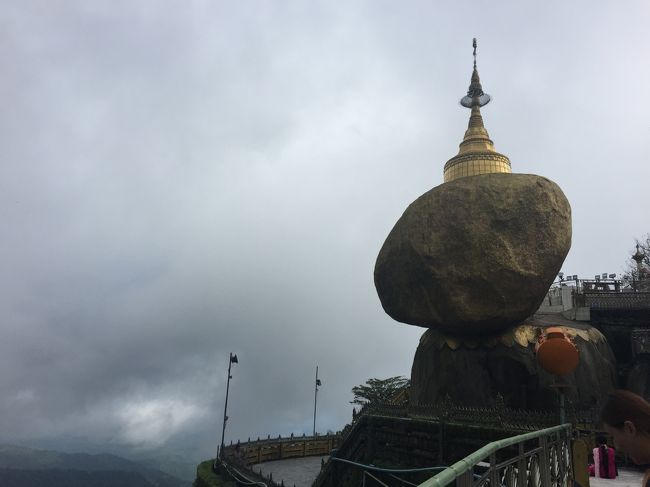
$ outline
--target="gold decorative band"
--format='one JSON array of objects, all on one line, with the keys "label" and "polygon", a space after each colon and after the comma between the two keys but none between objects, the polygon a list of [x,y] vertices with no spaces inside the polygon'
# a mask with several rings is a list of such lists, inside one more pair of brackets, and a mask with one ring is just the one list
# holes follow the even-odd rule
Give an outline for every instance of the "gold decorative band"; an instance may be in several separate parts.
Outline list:
[{"label": "gold decorative band", "polygon": [[511,164],[509,158],[499,153],[472,153],[460,154],[452,158],[445,164],[444,171],[444,182],[448,182],[461,177],[477,175],[489,173],[512,173]]}]

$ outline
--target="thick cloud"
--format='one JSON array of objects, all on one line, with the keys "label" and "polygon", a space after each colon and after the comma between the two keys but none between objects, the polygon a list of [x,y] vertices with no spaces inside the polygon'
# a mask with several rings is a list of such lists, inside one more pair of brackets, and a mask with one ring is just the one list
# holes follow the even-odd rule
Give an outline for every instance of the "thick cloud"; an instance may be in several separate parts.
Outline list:
[{"label": "thick cloud", "polygon": [[239,354],[232,381],[227,439],[311,431],[315,365],[321,370],[318,430],[337,429],[350,419],[350,388],[372,376],[407,375],[421,330],[392,322],[382,311],[371,281],[374,260],[386,234],[411,200],[442,181],[442,164],[456,152],[469,115],[455,103],[467,88],[471,66],[471,37],[479,36],[479,68],[485,88],[496,100],[483,111],[486,124],[498,150],[510,156],[515,171],[545,175],[562,185],[574,209],[574,243],[564,271],[586,275],[621,270],[636,238],[650,230],[641,194],[650,172],[646,163],[648,132],[640,86],[649,75],[644,58],[647,5],[554,4],[541,10],[515,2],[496,5],[417,2],[398,6],[390,2],[124,2],[40,1],[5,4],[0,15],[4,74],[0,79],[0,139],[4,162],[0,166],[0,255],[5,265],[0,277],[0,428],[6,440],[37,441],[44,438],[81,437],[93,442],[141,448],[194,444],[202,455],[213,453],[219,438],[229,351]]}]

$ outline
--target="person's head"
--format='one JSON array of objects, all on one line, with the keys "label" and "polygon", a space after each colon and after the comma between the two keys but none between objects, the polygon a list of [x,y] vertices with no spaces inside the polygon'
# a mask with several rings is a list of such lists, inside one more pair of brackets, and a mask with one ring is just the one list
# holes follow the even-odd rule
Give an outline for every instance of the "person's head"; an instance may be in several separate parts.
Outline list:
[{"label": "person's head", "polygon": [[623,390],[617,390],[609,394],[601,413],[601,418],[605,429],[613,438],[615,447],[627,453],[634,462],[638,464],[650,463],[650,403],[636,394]]},{"label": "person's head", "polygon": [[601,445],[606,445],[607,441],[605,436],[599,435],[596,439],[596,444],[600,446]]}]

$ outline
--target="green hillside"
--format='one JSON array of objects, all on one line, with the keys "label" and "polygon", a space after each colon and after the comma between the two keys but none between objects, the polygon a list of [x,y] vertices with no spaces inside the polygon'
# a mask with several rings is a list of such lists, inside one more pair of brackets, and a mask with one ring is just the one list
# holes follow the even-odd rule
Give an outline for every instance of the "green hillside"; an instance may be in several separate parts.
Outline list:
[{"label": "green hillside", "polygon": [[93,471],[45,469],[36,470],[10,469],[1,468],[0,473],[0,484],[4,487],[90,487],[154,487],[158,484],[153,483],[137,472],[119,471]]},{"label": "green hillside", "polygon": [[[3,444],[0,448],[0,486],[17,485],[23,486],[40,485],[57,486],[59,481],[68,486],[87,485],[113,487],[149,486],[166,487],[187,487],[191,484],[161,471],[114,455],[106,454],[64,453],[48,450],[39,450]],[[46,479],[46,483],[39,483]]]},{"label": "green hillside", "polygon": [[197,471],[197,477],[192,487],[236,487],[236,484],[233,480],[225,479],[221,476],[214,473],[212,469],[213,460],[209,460],[199,464]]}]

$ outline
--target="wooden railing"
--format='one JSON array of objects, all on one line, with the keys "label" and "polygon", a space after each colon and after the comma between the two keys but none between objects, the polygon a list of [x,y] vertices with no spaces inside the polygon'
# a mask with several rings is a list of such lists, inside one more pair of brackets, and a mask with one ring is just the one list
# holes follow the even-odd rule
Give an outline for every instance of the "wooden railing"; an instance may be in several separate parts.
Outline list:
[{"label": "wooden railing", "polygon": [[226,460],[246,466],[270,461],[313,456],[324,456],[329,455],[331,451],[339,446],[341,439],[340,433],[332,435],[319,436],[285,437],[261,439],[228,445],[224,450]]}]

